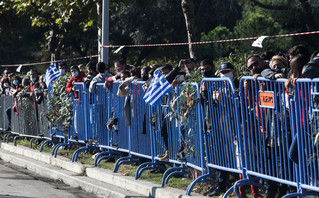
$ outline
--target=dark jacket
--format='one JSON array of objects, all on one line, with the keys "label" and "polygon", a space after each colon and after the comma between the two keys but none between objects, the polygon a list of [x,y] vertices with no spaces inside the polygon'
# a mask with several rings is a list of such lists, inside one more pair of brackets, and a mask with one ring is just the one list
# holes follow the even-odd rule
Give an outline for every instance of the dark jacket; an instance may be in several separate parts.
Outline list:
[{"label": "dark jacket", "polygon": [[319,55],[318,55],[314,57],[310,62],[305,65],[304,66],[302,70],[302,76],[309,78],[318,78],[319,76]]},{"label": "dark jacket", "polygon": [[273,69],[268,68],[266,69],[264,69],[261,73],[262,77],[264,77],[264,78],[273,80],[275,79],[274,75],[275,77],[275,74],[280,73],[282,73],[286,75],[286,77],[288,77],[290,70],[290,68]]},{"label": "dark jacket", "polygon": [[180,84],[186,80],[187,78],[186,74],[185,72],[181,72],[181,70],[178,66],[176,67],[170,72],[165,76],[166,80],[171,84],[174,80],[179,84]]}]

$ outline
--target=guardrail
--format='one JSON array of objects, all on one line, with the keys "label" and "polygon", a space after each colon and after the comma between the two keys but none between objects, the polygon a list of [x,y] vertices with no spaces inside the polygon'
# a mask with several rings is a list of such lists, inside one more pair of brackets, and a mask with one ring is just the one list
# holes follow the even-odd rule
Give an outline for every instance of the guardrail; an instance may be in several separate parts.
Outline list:
[{"label": "guardrail", "polygon": [[[284,78],[273,81],[262,78],[255,80],[251,77],[243,77],[240,82],[239,92],[237,92],[231,80],[227,78],[204,78],[201,84],[184,84],[168,93],[159,104],[151,107],[144,102],[143,82],[131,83],[129,96],[117,97],[119,83],[115,83],[108,89],[104,89],[102,83],[98,83],[96,93],[90,94],[81,82],[75,84],[79,93],[79,99],[73,98],[74,123],[69,132],[67,142],[57,144],[51,153],[55,155],[60,146],[77,143],[87,144],[74,153],[72,161],[76,161],[80,151],[91,149],[102,151],[96,156],[95,165],[99,164],[101,160],[109,158],[119,158],[114,168],[115,173],[122,163],[138,162],[142,158],[150,160],[138,166],[135,179],[139,178],[144,170],[153,169],[166,169],[165,164],[174,165],[163,173],[162,186],[166,184],[172,176],[179,174],[189,174],[188,167],[198,170],[203,174],[190,184],[186,192],[189,196],[196,183],[210,181],[216,182],[216,176],[212,170],[242,175],[242,179],[237,181],[226,193],[225,198],[232,190],[240,197],[239,189],[246,185],[253,185],[266,190],[263,180],[270,186],[279,183],[295,187],[297,191],[284,196],[288,197],[315,194],[319,192],[318,134],[319,94],[318,79],[299,79],[292,95],[287,92],[284,87]],[[31,100],[25,111],[18,105],[18,114],[11,112],[12,131],[17,134],[38,137],[52,137],[57,133],[47,128],[45,119],[46,101],[36,106]],[[0,126],[4,130],[7,126],[6,110],[14,105],[14,100],[7,96],[0,96],[0,110],[3,115],[0,120]],[[164,161],[160,160],[159,154],[163,154],[168,149],[169,157]],[[181,94],[185,87],[192,88],[192,92]],[[290,159],[297,155],[296,164]],[[296,145],[295,149],[290,149],[291,145]]]}]

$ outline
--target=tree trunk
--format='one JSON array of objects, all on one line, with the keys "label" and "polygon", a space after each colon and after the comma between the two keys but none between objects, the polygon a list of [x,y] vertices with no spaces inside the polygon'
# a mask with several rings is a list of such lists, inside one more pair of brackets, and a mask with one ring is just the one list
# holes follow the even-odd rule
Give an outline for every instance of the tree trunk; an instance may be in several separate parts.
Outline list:
[{"label": "tree trunk", "polygon": [[[197,28],[195,22],[195,16],[194,5],[193,0],[181,0],[181,4],[185,20],[186,27],[188,39],[188,41],[190,43],[195,41],[199,41],[199,36]],[[198,46],[196,45],[189,44],[189,49],[190,58],[200,58],[199,55],[200,57],[198,50]]]}]

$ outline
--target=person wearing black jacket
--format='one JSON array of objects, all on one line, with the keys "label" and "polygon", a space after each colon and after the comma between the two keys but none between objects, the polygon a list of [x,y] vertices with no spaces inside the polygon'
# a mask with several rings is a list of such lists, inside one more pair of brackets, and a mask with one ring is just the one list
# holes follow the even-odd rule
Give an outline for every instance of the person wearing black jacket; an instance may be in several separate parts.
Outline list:
[{"label": "person wearing black jacket", "polygon": [[86,66],[88,74],[86,78],[85,77],[84,81],[86,88],[89,88],[91,82],[94,77],[98,74],[96,70],[96,67],[97,63],[95,62],[89,62]]},{"label": "person wearing black jacket", "polygon": [[302,72],[302,76],[308,78],[318,78],[319,76],[319,51],[315,51],[312,55],[312,57],[311,61],[307,63],[307,64],[303,66]]}]

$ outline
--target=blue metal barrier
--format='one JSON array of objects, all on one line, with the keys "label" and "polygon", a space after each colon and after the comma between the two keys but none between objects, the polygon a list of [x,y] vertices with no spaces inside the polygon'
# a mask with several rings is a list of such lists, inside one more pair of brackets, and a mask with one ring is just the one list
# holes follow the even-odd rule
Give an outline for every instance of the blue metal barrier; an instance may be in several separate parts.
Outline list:
[{"label": "blue metal barrier", "polygon": [[[168,104],[173,103],[170,109],[177,115],[173,116],[167,116],[167,124],[169,152],[169,161],[180,167],[172,167],[165,171],[162,181],[162,186],[168,183],[169,179],[173,176],[179,174],[190,174],[186,167],[191,167],[202,172],[202,174],[206,174],[205,166],[204,153],[203,125],[202,112],[199,96],[199,88],[197,83],[184,83],[178,88],[175,96],[179,96],[179,98],[173,98],[174,95],[170,94],[169,93]],[[190,192],[195,183],[201,180],[196,180],[189,188],[188,192]],[[164,111],[165,115],[169,113]]]},{"label": "blue metal barrier", "polygon": [[[289,99],[284,86],[285,79],[279,79],[275,81],[267,80],[263,78],[258,78],[258,80],[253,80],[253,77],[243,77],[240,82],[241,119],[242,127],[242,138],[244,143],[243,150],[244,148],[243,169],[245,170],[243,176],[244,179],[237,182],[234,187],[237,195],[237,187],[248,184],[252,184],[266,190],[257,179],[262,178],[268,180],[269,185],[275,185],[276,182],[292,186],[297,186],[296,170],[294,170],[293,165],[288,155],[288,152],[292,137],[289,114]],[[244,84],[248,84],[248,87],[244,88]]]},{"label": "blue metal barrier", "polygon": [[95,96],[95,100],[96,110],[95,108],[96,116],[96,134],[95,138],[99,147],[107,150],[103,151],[98,154],[95,159],[95,167],[104,159],[113,158],[118,158],[117,146],[118,142],[118,131],[116,126],[119,126],[115,123],[112,124],[112,130],[109,130],[105,127],[110,119],[116,119],[113,111],[112,110],[113,104],[112,106],[112,101],[115,101],[114,99],[112,100],[112,96],[115,97],[112,93],[113,93],[113,88],[107,89],[103,88],[104,83],[97,83],[96,91]]},{"label": "blue metal barrier", "polygon": [[[138,162],[138,158],[137,160],[131,153],[132,149],[132,128],[131,130],[132,124],[132,104],[131,97],[129,96],[118,97],[117,94],[118,88],[120,84],[120,82],[115,82],[117,83],[113,83],[112,90],[112,103],[114,111],[115,116],[118,117],[118,138],[119,136],[118,143],[118,151],[120,151],[128,154],[128,156],[122,157],[118,159],[114,167],[114,172],[117,172],[121,164],[126,163]],[[130,121],[131,125],[130,127],[128,122]]]},{"label": "blue metal barrier", "polygon": [[[186,194],[189,195],[196,183],[209,181],[216,182],[213,170],[224,171],[233,174],[243,174],[243,179],[236,182],[223,196],[227,197],[232,190],[240,197],[238,188],[247,185],[254,185],[265,190],[265,185],[259,179],[267,181],[269,185],[277,183],[296,187],[296,192],[286,195],[285,197],[319,194],[319,164],[318,155],[319,147],[318,143],[319,135],[319,79],[298,79],[294,91],[294,95],[289,95],[284,87],[284,78],[273,81],[262,78],[255,80],[251,77],[242,77],[238,97],[233,84],[228,78],[206,78],[201,82],[207,87],[207,92],[199,93],[199,84],[183,84],[181,88],[169,92],[160,103],[153,107],[146,105],[143,98],[144,92],[142,88],[143,82],[138,82],[130,85],[130,96],[128,101],[123,97],[117,97],[119,82],[114,82],[110,89],[103,89],[103,83],[98,83],[96,93],[90,95],[83,83],[75,83],[79,95],[79,99],[73,99],[74,122],[69,134],[69,143],[84,143],[87,145],[79,149],[74,153],[72,161],[76,161],[80,151],[91,149],[107,149],[96,157],[95,165],[105,158],[118,157],[119,151],[128,155],[118,160],[114,168],[115,173],[121,164],[129,162],[137,162],[137,157],[152,160],[141,165],[137,168],[135,179],[139,178],[144,170],[153,169],[166,169],[165,165],[169,163],[175,165],[164,172],[162,183],[163,187],[172,176],[179,174],[189,174],[187,167],[193,168],[202,172],[202,176],[193,181],[187,188]],[[12,122],[20,124],[12,125],[13,130],[22,135],[37,135],[45,133],[45,123],[40,123],[41,112],[46,110],[46,106],[39,106],[35,110],[31,101],[27,106],[35,112],[25,112],[18,108],[18,115],[12,113]],[[3,116],[0,122],[0,128],[7,128],[7,122],[5,110],[13,105],[11,96],[6,97],[0,96],[0,110]],[[289,156],[289,151],[295,136],[297,143],[297,164],[293,163]],[[108,130],[105,126],[111,117],[118,118],[118,129]],[[160,131],[165,121],[168,139],[167,149]],[[169,149],[169,160],[161,161],[157,155],[163,153]],[[56,144],[52,152],[56,156],[59,147],[71,145],[68,143]],[[192,91],[177,99],[183,89],[187,85]],[[64,136],[61,132],[51,130],[51,136]],[[125,115],[130,115],[131,126],[127,126]],[[188,109],[188,120],[181,119]],[[29,123],[36,123],[32,128],[28,128]],[[249,87],[243,87],[248,81]],[[125,110],[127,104],[131,105]]]},{"label": "blue metal barrier", "polygon": [[74,117],[73,130],[70,131],[69,136],[69,142],[83,143],[87,144],[80,148],[75,151],[72,157],[72,162],[77,161],[78,156],[81,151],[88,150],[99,150],[99,148],[94,144],[94,140],[96,143],[96,137],[97,129],[101,127],[97,123],[102,121],[97,120],[97,114],[96,110],[99,104],[94,95],[89,93],[89,90],[85,86],[85,84],[81,82],[82,83],[73,83],[76,87],[76,91],[78,92],[78,98],[73,97],[73,113]]},{"label": "blue metal barrier", "polygon": [[294,130],[297,140],[297,148],[298,153],[291,152],[292,157],[297,156],[298,158],[297,165],[299,172],[299,178],[300,185],[297,193],[291,195],[303,196],[313,194],[318,196],[319,192],[319,163],[318,156],[319,150],[318,139],[319,109],[319,79],[298,79],[294,91],[294,95],[295,111],[290,114],[294,116],[293,122],[294,120],[295,132]]},{"label": "blue metal barrier", "polygon": [[[151,162],[146,162],[141,164],[136,171],[135,179],[138,179],[145,170],[156,169],[161,169],[166,170],[165,162],[160,162],[155,159],[156,154],[155,153],[155,140],[154,136],[156,132],[154,131],[156,123],[159,127],[161,122],[162,121],[157,122],[154,120],[153,124],[151,123],[152,119],[153,108],[145,103],[144,98],[145,93],[142,87],[145,82],[141,81],[131,85],[131,95],[132,107],[131,105],[132,112],[131,123],[132,121],[131,131],[132,149],[131,154],[151,160]],[[153,114],[153,118],[155,118],[155,114]]]},{"label": "blue metal barrier", "polygon": [[205,146],[208,171],[192,183],[187,189],[186,194],[189,195],[193,186],[197,182],[201,182],[212,181],[216,183],[215,174],[213,174],[211,169],[233,173],[242,173],[241,159],[242,157],[241,147],[242,143],[238,137],[240,133],[239,112],[239,100],[235,91],[233,82],[228,78],[204,78],[201,85],[202,86],[201,99],[203,106],[203,110],[201,114],[204,125],[202,128],[205,139]]},{"label": "blue metal barrier", "polygon": [[[55,158],[57,155],[58,149],[63,146],[68,146],[80,143],[86,143],[88,140],[88,130],[89,120],[88,111],[89,107],[88,96],[88,91],[85,86],[84,83],[74,83],[78,97],[79,98],[75,98],[73,93],[72,95],[73,115],[73,121],[72,126],[69,130],[68,135],[68,140],[65,140],[65,142],[56,144],[52,150],[52,154]],[[78,150],[73,154],[72,161],[72,162],[76,161],[79,151]]]}]

